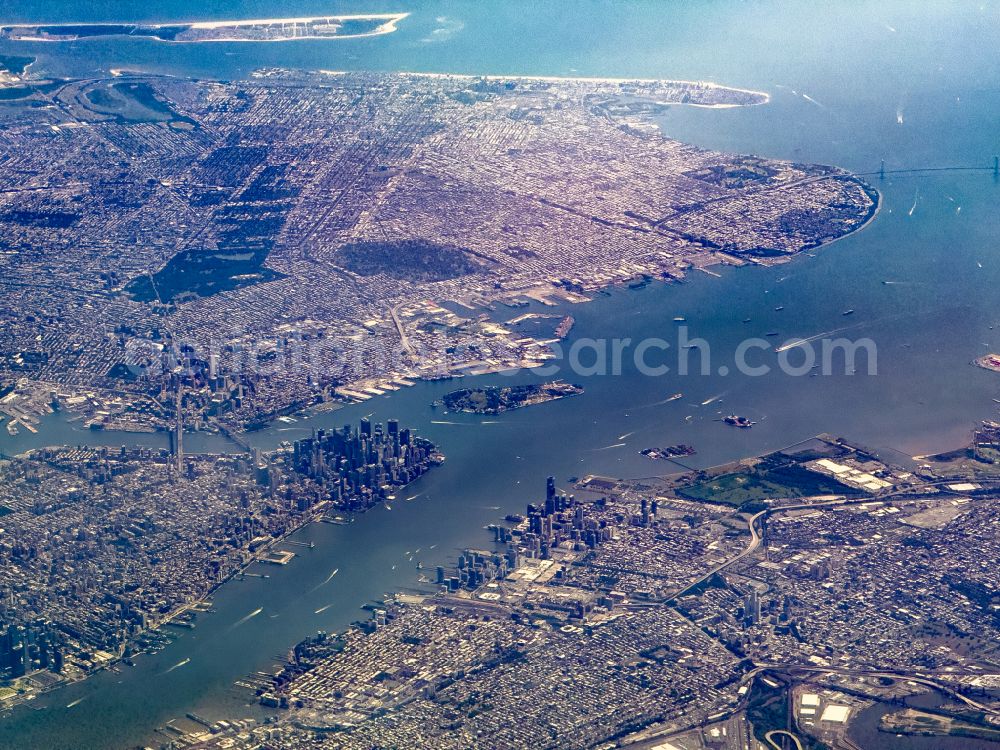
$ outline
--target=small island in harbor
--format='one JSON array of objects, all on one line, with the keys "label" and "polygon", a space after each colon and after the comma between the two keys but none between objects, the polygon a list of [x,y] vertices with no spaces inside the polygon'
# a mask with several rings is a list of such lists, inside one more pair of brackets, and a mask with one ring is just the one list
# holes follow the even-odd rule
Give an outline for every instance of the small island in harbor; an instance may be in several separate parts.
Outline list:
[{"label": "small island in harbor", "polygon": [[696,451],[695,448],[686,444],[678,444],[660,448],[648,448],[640,451],[640,454],[654,460],[668,460],[679,457],[695,455]]},{"label": "small island in harbor", "polygon": [[449,410],[480,414],[497,414],[516,409],[581,394],[585,391],[581,386],[555,381],[536,385],[494,386],[472,389],[462,389],[450,392],[442,398],[442,402]]},{"label": "small island in harbor", "polygon": [[1000,354],[995,353],[991,353],[975,359],[975,364],[980,367],[995,372],[1000,372]]}]

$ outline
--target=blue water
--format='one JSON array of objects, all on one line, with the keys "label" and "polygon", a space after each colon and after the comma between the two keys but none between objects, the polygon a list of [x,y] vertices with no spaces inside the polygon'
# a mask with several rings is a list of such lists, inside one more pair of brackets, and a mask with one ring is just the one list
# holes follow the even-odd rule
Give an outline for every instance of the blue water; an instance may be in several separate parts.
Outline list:
[{"label": "blue water", "polygon": [[[643,377],[627,365],[622,375],[584,379],[585,396],[505,415],[496,425],[471,416],[441,416],[428,405],[452,384],[426,384],[297,425],[279,425],[252,438],[264,448],[323,424],[341,424],[373,411],[375,420],[395,416],[439,443],[449,460],[411,489],[420,498],[368,514],[349,527],[313,526],[300,535],[317,543],[286,568],[268,568],[271,578],[232,582],[215,597],[215,611],[161,654],[57,693],[0,721],[0,748],[117,748],[157,740],[151,730],[191,709],[211,718],[250,715],[246,694],[231,688],[234,679],[270,665],[288,646],[318,628],[337,629],[364,615],[358,606],[384,592],[414,585],[417,573],[404,554],[419,547],[426,567],[452,559],[459,545],[484,543],[483,526],[535,497],[545,477],[603,473],[639,477],[668,470],[636,453],[644,447],[686,442],[699,449],[692,462],[704,465],[771,450],[822,432],[841,434],[903,458],[960,444],[978,420],[995,416],[1000,377],[969,365],[976,356],[1000,348],[1000,213],[996,210],[1000,187],[989,172],[933,172],[871,178],[883,195],[882,212],[866,230],[780,268],[719,269],[720,279],[696,273],[684,284],[614,292],[570,311],[578,320],[572,336],[676,337],[675,315],[711,344],[715,363],[728,363],[742,338],[776,330],[787,336],[810,336],[849,325],[846,335],[870,337],[878,345],[878,375],[752,378],[736,375]],[[262,66],[706,79],[770,92],[769,106],[721,111],[674,108],[661,120],[664,133],[702,146],[840,166],[862,172],[920,167],[985,166],[999,150],[1000,15],[994,5],[939,3],[832,4],[718,1],[695,3],[430,2],[388,3],[235,2],[77,3],[31,0],[3,10],[0,22],[149,21],[268,17],[335,12],[412,12],[395,34],[370,39],[265,44],[173,45],[147,40],[92,40],[68,44],[1,44],[0,53],[40,54],[37,70],[56,75],[94,75],[120,67],[180,75],[234,78]],[[0,450],[9,452],[51,442],[120,442],[134,438],[76,431],[54,416],[40,435],[0,436]],[[727,429],[716,420],[734,411],[759,421],[750,431]],[[185,443],[191,450],[224,448],[216,436],[193,436]],[[233,624],[260,606],[264,612],[234,629]],[[336,567],[341,571],[327,586],[311,591]],[[684,399],[654,406],[678,390]],[[186,657],[188,665],[164,674]]]}]

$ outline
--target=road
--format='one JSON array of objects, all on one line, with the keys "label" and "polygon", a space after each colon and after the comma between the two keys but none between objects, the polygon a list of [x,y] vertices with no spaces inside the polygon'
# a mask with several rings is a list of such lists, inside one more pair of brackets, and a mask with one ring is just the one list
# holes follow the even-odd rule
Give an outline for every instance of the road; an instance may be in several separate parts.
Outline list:
[{"label": "road", "polygon": [[404,327],[398,316],[395,306],[389,308],[389,312],[401,340],[401,344],[407,353],[414,361],[416,360],[414,348],[413,347],[409,340]]},{"label": "road", "polygon": [[[956,478],[929,482],[922,485],[871,496],[844,498],[814,503],[800,503],[771,507],[757,513],[747,521],[751,539],[746,549],[734,557],[717,565],[704,575],[664,601],[669,604],[681,597],[716,574],[722,572],[754,552],[760,545],[762,539],[757,530],[757,524],[760,519],[775,513],[797,510],[818,509],[882,502],[905,495],[912,495],[913,501],[941,499],[940,493],[927,497],[920,497],[920,491],[932,489],[938,490],[942,487],[962,481]],[[1000,484],[1000,478],[978,478],[974,481],[978,484]]]},{"label": "road", "polygon": [[748,524],[751,539],[746,549],[734,557],[716,566],[700,578],[677,592],[664,602],[669,604],[684,595],[716,574],[721,572],[750,555],[760,546],[762,538],[758,532],[756,524],[758,520],[770,513],[773,509],[767,509],[759,512],[749,519]]},{"label": "road", "polygon": [[[697,580],[677,592],[663,603],[670,604],[713,576],[722,572],[755,552],[764,540],[757,528],[760,520],[773,513],[807,509],[818,509],[887,501],[903,495],[912,495],[915,501],[940,499],[944,492],[927,497],[920,497],[920,491],[936,490],[959,481],[956,477],[927,483],[902,490],[896,490],[879,495],[856,498],[843,498],[815,503],[800,503],[768,508],[753,515],[747,522],[751,538],[746,548],[736,556],[717,565]],[[977,710],[1000,717],[1000,711],[971,699],[928,677],[912,673],[900,673],[881,670],[848,669],[832,667],[816,667],[797,664],[770,664],[757,666],[747,672],[741,681],[746,683],[762,672],[805,672],[823,674],[831,673],[861,677],[884,677],[896,680],[910,681],[940,692]],[[636,744],[635,748],[653,746],[654,742],[677,736],[705,724],[693,724],[686,729],[652,734]],[[771,739],[772,735],[786,735],[794,741],[797,750],[801,750],[801,745],[795,736],[783,730],[776,730],[765,736],[772,747],[783,750]],[[1000,479],[976,478],[976,484],[1000,484]],[[733,716],[745,708],[745,700],[728,715]],[[952,677],[961,677],[962,673],[948,673]]]},{"label": "road", "polygon": [[773,738],[779,735],[785,736],[791,739],[794,744],[795,750],[805,750],[797,737],[793,734],[785,730],[773,730],[765,733],[765,738],[770,745],[776,750],[785,750],[784,746],[777,743]]},{"label": "road", "polygon": [[[771,664],[760,665],[751,670],[744,676],[743,682],[762,672],[780,672],[784,673],[799,672],[822,674],[836,674],[857,677],[882,677],[898,681],[908,681],[925,686],[944,694],[977,710],[992,715],[1000,715],[1000,710],[974,700],[930,678],[916,673],[898,672],[874,669],[858,669],[810,666],[798,664]],[[947,673],[949,677],[982,676],[979,672],[966,673],[955,671]]]}]

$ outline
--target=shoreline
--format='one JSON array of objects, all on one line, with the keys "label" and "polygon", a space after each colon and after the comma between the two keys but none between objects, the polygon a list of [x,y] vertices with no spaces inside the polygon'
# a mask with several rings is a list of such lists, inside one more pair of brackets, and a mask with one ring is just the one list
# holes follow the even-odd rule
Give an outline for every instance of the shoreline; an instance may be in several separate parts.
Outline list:
[{"label": "shoreline", "polygon": [[[364,403],[376,397],[374,393],[369,393],[367,389],[385,382],[410,381],[405,384],[411,386],[421,383],[428,383],[442,379],[439,375],[424,376],[411,371],[388,371],[337,386],[340,396],[304,407],[304,411],[320,410],[327,411]],[[868,215],[860,225],[840,236],[803,247],[797,251],[777,258],[782,263],[792,262],[800,255],[825,248],[864,230],[873,222],[881,210],[883,201],[882,193],[852,173],[825,176],[823,179],[847,178],[857,180],[872,189],[876,199]],[[551,358],[531,364],[525,362],[513,363],[500,363],[495,366],[474,367],[464,372],[455,372],[463,368],[463,363],[456,364],[444,379],[459,380],[506,373],[531,372],[552,365]],[[228,427],[219,433],[238,449],[233,455],[250,451],[232,436],[242,436],[261,431],[244,427],[236,429]],[[629,291],[627,279],[610,283],[585,287],[588,292],[596,294],[613,289]],[[702,271],[715,266],[733,266],[717,253],[712,253],[709,263],[697,268]],[[151,433],[127,430],[109,430],[124,435],[148,434],[167,435],[167,430],[156,430]],[[750,266],[761,265],[758,258],[736,256]],[[280,415],[276,415],[261,429],[267,429],[275,425]],[[655,278],[651,280],[669,286],[673,279]],[[583,304],[594,301],[593,296],[570,304]],[[30,448],[14,457],[20,458],[38,448]],[[209,455],[231,455],[226,453],[210,453]],[[185,434],[198,434],[202,431],[196,430]],[[390,395],[392,391],[387,391],[383,395]],[[57,444],[48,447],[61,447]]]},{"label": "shoreline", "polygon": [[[536,76],[518,75],[512,76],[414,72],[396,74],[417,78],[471,80],[514,80],[568,82],[602,82],[610,84],[634,82],[691,85],[713,90],[726,90],[762,96],[763,100],[745,104],[737,103],[695,104],[680,102],[675,103],[705,108],[728,108],[768,103],[769,94],[708,82],[696,82],[667,79],[650,79],[636,78]],[[862,178],[844,170],[833,174],[819,176],[811,179],[841,179],[857,182],[865,188],[873,202],[865,214],[859,214],[860,223],[843,234],[803,245],[793,252],[783,253],[773,258],[760,258],[749,255],[735,255],[743,264],[770,265],[775,262],[789,262],[797,255],[829,245],[864,229],[872,223],[882,207],[882,194]],[[341,398],[332,398],[325,403],[346,405],[365,401],[375,395],[381,395],[371,389],[381,390],[380,383],[402,379],[411,381],[436,379],[437,373],[423,373],[416,369],[385,371],[343,384],[338,388]],[[455,376],[493,374],[503,372],[532,371],[550,364],[551,356],[544,359],[505,361],[490,366],[479,361],[452,364],[448,374]],[[722,251],[711,251],[696,268],[705,272],[708,267],[720,265],[733,265]],[[605,283],[586,284],[584,288],[591,293],[629,284],[629,279],[621,278]],[[314,72],[336,77],[352,75],[351,71],[320,70]],[[244,425],[234,424],[229,428],[236,436],[253,432]],[[658,275],[659,268],[650,267],[646,273]],[[391,14],[392,18],[404,18],[406,14]],[[516,293],[518,289],[507,289],[504,293]],[[241,22],[248,25],[253,21]],[[268,424],[273,424],[273,417]]]},{"label": "shoreline", "polygon": [[[849,173],[824,177],[830,179],[847,177],[857,181],[873,190],[875,198],[871,209],[861,224],[840,236],[807,245],[792,253],[777,258],[782,263],[792,262],[800,256],[832,245],[837,242],[855,235],[868,227],[878,215],[882,207],[883,199],[881,192],[860,178]],[[530,372],[551,365],[551,358],[533,365],[517,364],[503,364],[453,375],[456,379],[461,378],[522,371]],[[421,377],[412,373],[386,372],[372,378],[367,378],[340,386],[344,390],[364,392],[373,380],[390,380],[399,377],[425,382],[430,382],[436,378]],[[588,292],[599,294],[603,291],[617,288],[628,290],[628,280],[623,280],[612,283],[585,287]],[[733,265],[717,253],[711,253],[711,262],[697,268],[702,271],[713,266]],[[760,263],[760,258],[734,256],[744,261],[744,265],[771,265]],[[370,399],[350,399],[343,402],[344,406],[361,403]],[[656,278],[652,279],[665,285],[670,285],[671,279]],[[594,301],[592,297],[574,304],[584,304]],[[237,434],[244,434],[247,430],[240,430]],[[453,370],[462,367],[459,363]]]},{"label": "shoreline", "polygon": [[[398,30],[397,24],[411,14],[407,13],[353,14],[284,18],[209,21],[190,21],[147,23],[130,21],[124,22],[77,23],[65,22],[54,24],[39,23],[31,24],[0,24],[0,30],[8,33],[7,40],[17,42],[51,42],[58,43],[77,42],[102,36],[129,37],[176,44],[210,43],[215,42],[230,43],[251,42],[255,43],[309,40],[329,40],[372,37],[390,34]],[[51,37],[26,35],[17,37],[16,29],[24,29],[26,33],[44,28],[59,29],[71,29],[75,27],[102,27],[113,28],[126,27],[155,30],[181,27],[186,31],[206,31],[252,27],[269,27],[288,24],[293,25],[353,21],[382,21],[373,30],[360,33],[334,33],[327,35],[307,34],[269,39],[226,37],[202,39],[172,39],[150,35],[136,36],[126,33],[112,33],[81,36]]]},{"label": "shoreline", "polygon": [[43,27],[72,27],[76,26],[107,27],[133,26],[147,28],[165,28],[179,26],[186,26],[192,28],[222,28],[232,26],[239,26],[286,23],[304,23],[336,19],[345,21],[356,20],[401,20],[412,14],[405,13],[338,14],[280,18],[190,21],[172,21],[145,22],[132,20],[126,21],[76,22],[64,21],[53,23],[40,22],[30,23],[25,22],[11,23],[0,22],[0,29],[34,28]]},{"label": "shoreline", "polygon": [[[135,633],[136,637],[143,634],[168,632],[163,629],[171,626],[180,627],[175,621],[184,614],[192,611],[202,614],[216,614],[202,608],[211,604],[212,598],[221,588],[238,580],[254,565],[263,564],[268,555],[291,537],[314,524],[323,523],[327,514],[337,507],[328,500],[317,504],[280,535],[263,544],[252,553],[247,547],[240,551],[249,553],[250,559],[237,565],[229,574],[214,583],[190,601],[185,601],[160,617],[151,620],[151,624]],[[124,664],[126,658],[134,660],[142,656],[152,656],[160,651],[136,650],[130,658],[118,653],[93,671],[57,681],[36,692],[16,696],[21,700],[14,700],[0,706],[0,718],[29,705],[38,697],[57,692],[61,689],[86,682],[91,678],[105,671],[114,671]],[[365,514],[377,507],[378,503],[355,511],[341,511],[346,515],[356,516]],[[421,474],[412,481],[396,487],[396,491],[402,491],[425,475]],[[29,459],[31,453],[41,450],[36,448],[17,455],[18,459]],[[207,455],[241,455],[241,453],[227,454],[202,454]]]},{"label": "shoreline", "polygon": [[[191,601],[179,605],[154,623],[139,631],[137,635],[155,632],[164,632],[164,628],[171,626],[177,627],[175,620],[190,611],[212,614],[199,609],[205,605],[211,603],[212,596],[225,585],[237,580],[253,565],[261,563],[267,552],[290,537],[312,524],[321,522],[323,512],[308,517],[285,533],[260,547],[253,557],[224,578],[216,582],[204,593]],[[119,668],[127,658],[134,660],[141,656],[152,656],[159,652],[138,650],[130,657],[118,655],[91,672],[55,682],[34,693],[29,693],[21,700],[12,701],[0,708],[0,717],[29,705],[37,697],[57,692],[61,689],[87,682],[91,678],[103,672]]]},{"label": "shoreline", "polygon": [[883,204],[883,197],[882,192],[854,173],[849,173],[842,175],[834,175],[830,177],[847,177],[857,181],[863,185],[868,187],[874,192],[875,200],[871,209],[868,215],[860,225],[848,232],[839,236],[819,243],[811,247],[804,247],[792,256],[829,246],[839,241],[855,235],[867,228],[871,225],[880,212]]},{"label": "shoreline", "polygon": [[[762,101],[749,104],[694,104],[679,102],[671,102],[670,104],[708,108],[727,108],[747,106],[756,106],[769,103],[772,96],[767,92],[760,91],[706,81],[664,78],[628,78],[606,77],[509,74],[487,74],[479,75],[462,73],[405,71],[399,70],[394,73],[401,75],[437,79],[457,79],[502,81],[506,80],[537,81],[556,83],[567,82],[617,84],[675,84],[715,90],[723,90],[763,97]],[[318,72],[329,75],[347,75],[354,71],[319,70]]]}]

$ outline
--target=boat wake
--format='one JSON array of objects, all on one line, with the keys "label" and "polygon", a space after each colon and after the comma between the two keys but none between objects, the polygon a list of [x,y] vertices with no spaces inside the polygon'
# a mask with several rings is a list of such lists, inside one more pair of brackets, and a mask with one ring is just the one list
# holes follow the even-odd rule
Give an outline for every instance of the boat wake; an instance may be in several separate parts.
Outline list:
[{"label": "boat wake", "polygon": [[185,658],[165,671],[163,674],[168,674],[190,663],[191,659],[189,658]]},{"label": "boat wake", "polygon": [[257,616],[263,612],[263,606],[255,610],[234,623],[231,629],[235,628],[241,625]]},{"label": "boat wake", "polygon": [[594,451],[601,451],[618,448],[626,446],[627,443],[621,442],[599,448],[591,449]]},{"label": "boat wake", "polygon": [[326,579],[312,589],[310,593],[329,583],[339,572],[339,568],[335,568],[328,576]]},{"label": "boat wake", "polygon": [[827,331],[807,337],[790,340],[775,348],[775,352],[779,353],[799,347],[820,339],[860,327],[862,324],[847,326]]}]

